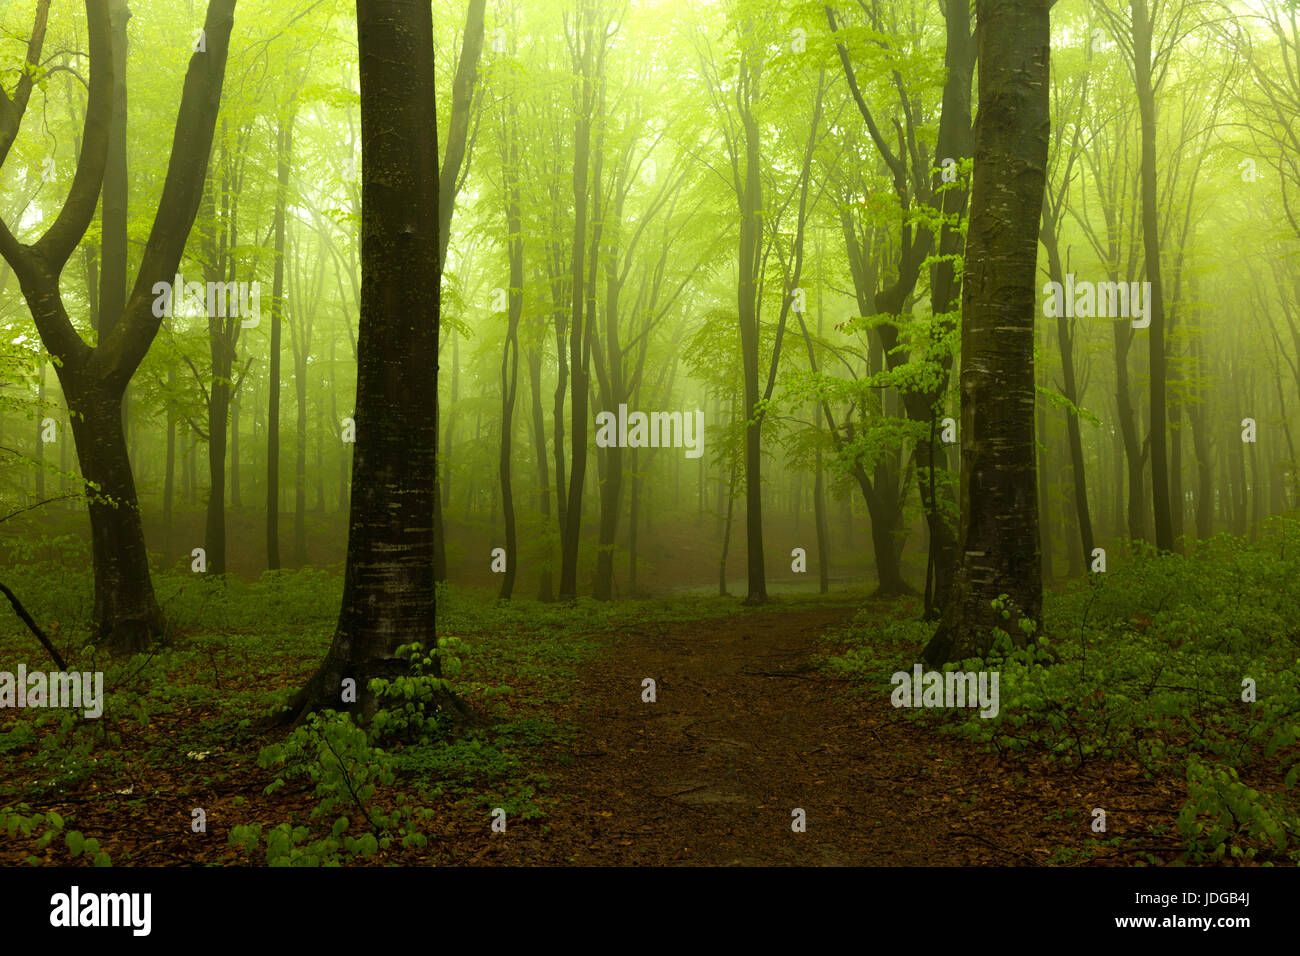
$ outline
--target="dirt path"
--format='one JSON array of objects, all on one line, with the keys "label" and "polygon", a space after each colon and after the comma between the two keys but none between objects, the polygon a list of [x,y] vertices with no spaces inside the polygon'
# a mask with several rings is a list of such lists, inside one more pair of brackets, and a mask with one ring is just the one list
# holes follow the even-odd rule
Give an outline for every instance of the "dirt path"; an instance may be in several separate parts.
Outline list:
[{"label": "dirt path", "polygon": [[[648,626],[643,632],[612,636],[609,654],[585,668],[568,709],[557,717],[582,728],[568,763],[545,768],[553,781],[548,794],[559,801],[542,825],[522,825],[480,856],[478,862],[613,865],[919,865],[1017,862],[1017,851],[954,834],[985,824],[962,820],[960,789],[991,770],[984,761],[970,762],[955,743],[903,722],[882,695],[850,696],[851,685],[815,668],[811,660],[829,649],[819,636],[849,623],[856,608],[776,612],[685,624]],[[657,702],[642,702],[642,680],[656,680]],[[806,812],[806,832],[792,831],[795,808]]]}]

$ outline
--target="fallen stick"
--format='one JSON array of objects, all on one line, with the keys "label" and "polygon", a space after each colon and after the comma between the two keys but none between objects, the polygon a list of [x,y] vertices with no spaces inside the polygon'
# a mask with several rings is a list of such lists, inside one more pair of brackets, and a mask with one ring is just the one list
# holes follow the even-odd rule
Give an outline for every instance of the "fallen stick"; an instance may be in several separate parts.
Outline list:
[{"label": "fallen stick", "polygon": [[46,635],[36,623],[12,591],[2,583],[0,583],[0,590],[10,602],[18,616],[52,656],[61,671],[67,671],[67,665]]}]

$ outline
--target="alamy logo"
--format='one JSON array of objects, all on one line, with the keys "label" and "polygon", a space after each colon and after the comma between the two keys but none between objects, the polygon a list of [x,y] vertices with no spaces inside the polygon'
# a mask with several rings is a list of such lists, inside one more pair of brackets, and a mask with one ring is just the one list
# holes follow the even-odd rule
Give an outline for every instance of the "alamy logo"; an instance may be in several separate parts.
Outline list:
[{"label": "alamy logo", "polygon": [[1044,303],[1043,308],[1045,317],[1053,318],[1066,317],[1131,318],[1133,328],[1147,328],[1151,320],[1151,285],[1150,281],[1138,283],[1075,281],[1074,274],[1065,274],[1064,288],[1059,282],[1050,281],[1043,286]]},{"label": "alamy logo", "polygon": [[901,671],[892,673],[891,682],[895,687],[890,698],[894,707],[924,707],[928,708],[979,707],[982,719],[996,717],[999,712],[999,672],[923,671],[921,663],[916,663],[911,674]]},{"label": "alamy logo", "polygon": [[151,288],[154,294],[153,313],[155,317],[172,317],[179,312],[214,317],[241,317],[241,328],[255,328],[260,322],[260,282],[184,282],[183,274],[176,274],[172,283],[158,282]]},{"label": "alamy logo", "polygon": [[626,404],[619,404],[617,416],[611,411],[602,411],[595,416],[597,447],[671,447],[686,448],[686,458],[701,458],[704,423],[704,412],[697,409],[694,413],[670,412],[628,412]]},{"label": "alamy logo", "polygon": [[56,927],[131,927],[135,936],[149,936],[151,929],[151,893],[89,893],[82,895],[78,886],[73,885],[68,893],[56,893],[51,898],[50,925]]},{"label": "alamy logo", "polygon": [[25,665],[20,664],[16,675],[12,672],[0,671],[0,708],[25,707],[83,708],[85,718],[99,718],[103,712],[103,672],[27,672]]}]

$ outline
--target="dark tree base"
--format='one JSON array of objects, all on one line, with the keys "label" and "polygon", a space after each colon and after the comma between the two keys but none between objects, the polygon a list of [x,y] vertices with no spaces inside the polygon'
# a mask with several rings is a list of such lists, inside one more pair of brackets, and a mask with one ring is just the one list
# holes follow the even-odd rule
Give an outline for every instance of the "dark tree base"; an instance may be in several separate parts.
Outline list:
[{"label": "dark tree base", "polygon": [[[260,730],[299,726],[313,713],[325,710],[350,713],[358,724],[368,724],[378,708],[378,700],[365,689],[372,678],[391,679],[410,674],[408,663],[397,658],[372,662],[369,666],[341,668],[328,659],[279,713],[266,718],[259,726]],[[449,717],[455,726],[477,726],[487,721],[452,691],[442,691],[435,694],[434,700],[438,710]],[[356,679],[359,699],[353,703],[344,703],[341,699],[342,681],[347,678]]]},{"label": "dark tree base", "polygon": [[114,621],[101,623],[94,642],[104,648],[113,656],[127,656],[150,651],[161,641],[166,631],[166,623],[162,614],[160,610],[145,616],[132,618],[120,618]]}]

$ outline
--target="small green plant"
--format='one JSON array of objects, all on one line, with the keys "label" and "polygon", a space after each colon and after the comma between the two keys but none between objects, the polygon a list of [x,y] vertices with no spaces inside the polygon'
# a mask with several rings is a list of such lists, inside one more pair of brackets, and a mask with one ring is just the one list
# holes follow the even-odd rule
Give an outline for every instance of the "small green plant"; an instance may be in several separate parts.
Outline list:
[{"label": "small green plant", "polygon": [[[97,839],[85,837],[81,832],[74,830],[65,832],[67,820],[55,811],[33,812],[29,804],[21,803],[16,806],[0,809],[0,827],[12,840],[20,834],[26,838],[36,838],[33,850],[40,851],[47,849],[59,835],[63,835],[65,844],[71,856],[75,859],[79,857],[90,860],[96,868],[111,866],[110,856],[102,850]],[[34,866],[41,865],[42,859],[34,854],[28,856],[25,862]]]},{"label": "small green plant", "polygon": [[379,787],[392,787],[396,778],[394,758],[381,748],[371,746],[366,732],[353,723],[350,714],[327,711],[311,715],[305,724],[295,729],[283,742],[263,748],[259,756],[259,766],[279,771],[265,793],[274,793],[294,778],[305,778],[312,783],[318,803],[311,813],[312,820],[332,817],[327,833],[313,833],[310,827],[283,823],[264,833],[260,823],[233,827],[228,842],[250,854],[265,840],[267,864],[273,866],[331,866],[375,856],[398,841],[404,848],[423,848],[428,840],[415,824],[429,815],[429,811],[412,806],[405,794],[397,794],[391,811],[374,801]]},{"label": "small green plant", "polygon": [[375,678],[368,684],[380,705],[370,723],[368,733],[371,741],[400,740],[408,741],[425,740],[440,736],[448,723],[441,705],[453,691],[449,678],[460,674],[463,665],[461,655],[463,644],[452,636],[441,641],[437,651],[429,654],[419,643],[403,645],[396,650],[397,657],[408,661],[411,673],[391,679]]},{"label": "small green plant", "polygon": [[1300,833],[1300,815],[1275,797],[1242,784],[1235,768],[1204,764],[1193,759],[1188,766],[1188,799],[1178,818],[1178,828],[1195,860],[1254,859],[1261,851],[1300,863],[1300,847],[1296,844]]}]

